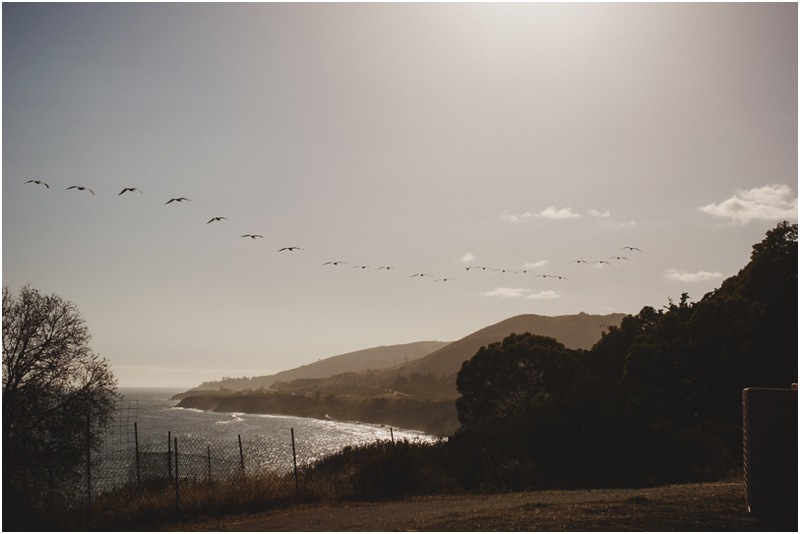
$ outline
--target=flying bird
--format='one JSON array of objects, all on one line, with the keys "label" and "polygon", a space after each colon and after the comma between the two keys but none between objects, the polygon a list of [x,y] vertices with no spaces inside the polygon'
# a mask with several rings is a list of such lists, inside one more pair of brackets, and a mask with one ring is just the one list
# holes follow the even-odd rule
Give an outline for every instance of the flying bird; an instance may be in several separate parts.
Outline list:
[{"label": "flying bird", "polygon": [[212,222],[224,220],[229,220],[225,217],[223,217],[219,216],[221,217],[215,217],[209,220],[206,224],[210,224]]},{"label": "flying bird", "polygon": [[642,252],[642,250],[636,247],[632,247],[626,246],[627,247],[623,247],[620,249],[625,249],[633,251],[634,250],[641,252]]},{"label": "flying bird", "polygon": [[583,263],[588,264],[588,262],[583,260],[572,260],[572,261],[568,263],[579,263],[577,264]]},{"label": "flying bird", "polygon": [[388,270],[395,269],[395,267],[391,266],[382,266],[377,269],[378,270],[384,269]]},{"label": "flying bird", "polygon": [[492,269],[495,271],[499,271],[503,273],[509,272],[514,273],[518,273],[518,271],[516,271],[505,269]]},{"label": "flying bird", "polygon": [[444,278],[442,279],[438,279],[434,280],[434,282],[439,281],[445,281],[445,282],[449,280],[457,280],[453,278]]},{"label": "flying bird", "polygon": [[49,190],[49,185],[46,183],[42,181],[36,180],[30,180],[26,182],[25,183],[25,184],[32,183],[41,185],[45,185]]},{"label": "flying bird", "polygon": [[179,197],[181,198],[174,198],[165,203],[165,205],[170,203],[175,202],[191,201],[190,199],[183,197]]},{"label": "flying bird", "polygon": [[262,238],[265,236],[259,235],[250,234],[246,234],[241,236],[242,237],[248,237],[254,239],[258,238]]},{"label": "flying bird", "polygon": [[362,269],[371,268],[370,266],[362,265],[357,265],[352,267],[353,268],[358,268]]},{"label": "flying bird", "polygon": [[136,192],[142,193],[142,191],[137,188],[125,188],[117,195],[119,196],[125,193],[130,191],[131,192],[138,191]]},{"label": "flying bird", "polygon": [[612,265],[607,261],[603,260],[600,260],[593,262],[593,264],[598,264],[596,263],[605,264]]},{"label": "flying bird", "polygon": [[410,277],[414,277],[418,276],[422,277],[427,276],[432,276],[432,275],[425,273],[417,273],[413,275]]},{"label": "flying bird", "polygon": [[324,265],[331,265],[347,264],[347,262],[341,261],[330,261],[323,264]]},{"label": "flying bird", "polygon": [[291,251],[289,252],[296,250],[303,250],[302,248],[296,247],[284,247],[278,250],[278,252],[280,252],[286,250]]},{"label": "flying bird", "polygon": [[613,256],[608,259],[624,260],[629,261],[631,261],[627,259],[629,258],[618,256]]},{"label": "flying bird", "polygon": [[95,194],[91,189],[81,186],[70,186],[72,187],[68,187],[67,190],[73,189],[77,189],[76,188],[81,191],[85,190],[90,192],[93,196]]}]

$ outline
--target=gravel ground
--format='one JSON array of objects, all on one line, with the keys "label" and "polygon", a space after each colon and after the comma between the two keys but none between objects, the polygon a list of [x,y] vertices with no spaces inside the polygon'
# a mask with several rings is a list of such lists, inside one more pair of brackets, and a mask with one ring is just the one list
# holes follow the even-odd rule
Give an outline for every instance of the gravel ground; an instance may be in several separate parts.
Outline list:
[{"label": "gravel ground", "polygon": [[329,505],[308,505],[258,514],[176,524],[177,530],[190,531],[531,531],[767,531],[777,529],[748,514],[742,482],[729,482],[667,486],[656,488],[564,491],[542,491],[486,496],[425,497],[385,503],[353,503]]}]

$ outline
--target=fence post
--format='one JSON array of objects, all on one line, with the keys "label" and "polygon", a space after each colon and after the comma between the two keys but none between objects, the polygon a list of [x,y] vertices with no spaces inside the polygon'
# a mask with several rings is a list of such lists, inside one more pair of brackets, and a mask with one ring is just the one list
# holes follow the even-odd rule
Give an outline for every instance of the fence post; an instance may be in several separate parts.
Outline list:
[{"label": "fence post", "polygon": [[167,456],[168,476],[168,480],[172,481],[172,458],[171,435],[171,431],[168,431],[168,447]]},{"label": "fence post", "polygon": [[394,443],[393,430],[391,426],[390,428],[391,440],[394,445]]},{"label": "fence post", "polygon": [[208,444],[207,447],[207,457],[208,477],[208,482],[210,485],[211,481],[211,453],[210,444]]},{"label": "fence post", "polygon": [[297,466],[295,440],[294,435],[293,428],[290,429],[291,433],[292,449],[293,455],[294,475],[296,486],[296,495],[299,499],[299,483]]},{"label": "fence post", "polygon": [[137,482],[137,489],[141,489],[140,463],[140,459],[138,437],[138,429],[137,424],[138,423],[134,422],[135,451],[135,459]]},{"label": "fence post", "polygon": [[91,418],[90,413],[87,416],[87,431],[86,438],[87,447],[86,451],[87,457],[87,516],[91,518],[92,510],[91,464]]},{"label": "fence post", "polygon": [[243,453],[242,443],[241,439],[241,435],[238,435],[238,441],[240,456],[241,469],[243,477],[245,476],[245,467]]},{"label": "fence post", "polygon": [[179,473],[178,452],[178,448],[177,437],[175,437],[174,440],[175,469],[175,497],[176,515],[180,514],[179,513]]}]

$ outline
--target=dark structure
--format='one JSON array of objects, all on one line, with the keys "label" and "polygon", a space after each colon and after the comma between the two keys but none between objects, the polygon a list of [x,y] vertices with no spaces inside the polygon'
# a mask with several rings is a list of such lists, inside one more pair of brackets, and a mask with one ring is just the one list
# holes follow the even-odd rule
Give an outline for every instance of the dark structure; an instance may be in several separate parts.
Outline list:
[{"label": "dark structure", "polygon": [[744,480],[749,511],[762,520],[781,528],[797,530],[798,518],[798,389],[756,388],[743,389]]}]

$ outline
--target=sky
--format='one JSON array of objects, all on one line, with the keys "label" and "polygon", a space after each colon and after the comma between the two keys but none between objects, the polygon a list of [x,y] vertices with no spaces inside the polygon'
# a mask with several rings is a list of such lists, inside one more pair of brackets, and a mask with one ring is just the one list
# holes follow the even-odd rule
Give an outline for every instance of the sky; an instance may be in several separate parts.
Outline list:
[{"label": "sky", "polygon": [[93,351],[109,360],[120,386],[193,386],[222,377],[267,375],[342,353],[378,346],[429,340],[452,341],[517,314],[636,313],[644,306],[662,307],[686,292],[696,301],[747,264],[753,245],[781,220],[797,221],[798,137],[797,3],[503,4],[3,3],[2,279],[14,294],[24,285],[71,300],[81,311],[91,334]]}]

